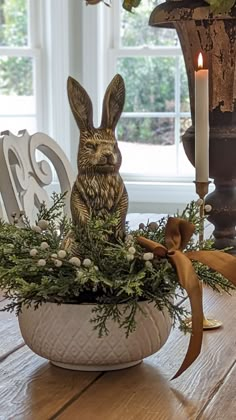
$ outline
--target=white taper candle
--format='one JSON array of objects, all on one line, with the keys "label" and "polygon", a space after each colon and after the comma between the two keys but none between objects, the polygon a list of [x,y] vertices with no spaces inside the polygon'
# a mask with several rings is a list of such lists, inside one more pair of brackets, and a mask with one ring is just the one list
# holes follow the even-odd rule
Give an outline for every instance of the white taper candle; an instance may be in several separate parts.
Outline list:
[{"label": "white taper candle", "polygon": [[198,59],[198,69],[195,73],[195,162],[196,178],[196,182],[208,182],[209,178],[209,99],[208,76],[208,70],[203,68],[203,57],[200,52]]}]

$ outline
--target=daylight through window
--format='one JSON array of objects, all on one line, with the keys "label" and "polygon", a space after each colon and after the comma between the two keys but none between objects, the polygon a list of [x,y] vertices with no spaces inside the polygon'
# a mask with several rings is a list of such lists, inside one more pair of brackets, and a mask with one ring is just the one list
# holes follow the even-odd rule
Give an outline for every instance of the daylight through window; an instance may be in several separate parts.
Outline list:
[{"label": "daylight through window", "polygon": [[119,23],[114,24],[114,40],[111,52],[111,61],[114,67],[114,71],[118,72],[123,76],[126,86],[126,101],[123,115],[118,125],[118,137],[123,157],[122,171],[127,179],[139,176],[154,179],[163,179],[188,178],[193,179],[193,168],[186,158],[182,145],[181,136],[191,123],[187,77],[181,50],[175,30],[160,28],[152,28],[148,26],[149,15],[157,4],[156,0],[147,0],[142,2],[132,15],[119,7],[119,2],[113,2],[115,16],[121,17]]}]

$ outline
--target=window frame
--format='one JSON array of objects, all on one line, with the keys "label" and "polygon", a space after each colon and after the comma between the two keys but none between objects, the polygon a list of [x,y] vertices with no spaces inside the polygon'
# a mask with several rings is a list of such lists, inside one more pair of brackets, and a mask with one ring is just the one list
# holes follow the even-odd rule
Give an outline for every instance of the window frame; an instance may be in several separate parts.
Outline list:
[{"label": "window frame", "polygon": [[[0,47],[0,56],[16,57],[31,57],[33,61],[33,89],[36,102],[35,107],[36,107],[35,114],[31,114],[36,117],[36,131],[41,131],[46,133],[56,140],[69,157],[71,149],[69,139],[70,133],[70,120],[69,109],[67,101],[66,82],[69,72],[69,0],[28,0],[28,45],[23,47]],[[64,30],[57,30],[61,27]]]},{"label": "window frame", "polygon": [[[114,74],[114,45],[117,45],[117,41],[112,34],[112,27],[119,24],[116,13],[118,1],[114,0],[110,9],[101,3],[95,6],[86,6],[85,1],[69,0],[29,0],[31,5],[31,20],[32,24],[30,52],[23,48],[19,48],[20,53],[24,50],[26,54],[34,54],[36,66],[35,88],[37,96],[36,109],[38,121],[38,130],[46,133],[58,142],[69,158],[76,174],[76,158],[78,147],[79,131],[69,107],[66,88],[66,83],[68,75],[75,77],[85,88],[93,101],[95,125],[99,126],[102,106],[102,99],[106,88]],[[130,204],[129,211],[136,212],[172,212],[184,207],[186,203],[195,197],[195,189],[192,180],[143,178],[137,175],[129,177],[122,174],[128,191]],[[156,50],[150,49],[150,53],[156,55]]]},{"label": "window frame", "polygon": [[[115,1],[112,5],[112,12],[110,18],[113,23],[109,26],[114,28],[113,33],[107,33],[106,35],[111,37],[108,53],[108,83],[117,71],[116,70],[116,63],[117,59],[125,57],[133,58],[138,57],[172,57],[176,58],[175,87],[175,110],[172,112],[123,112],[122,117],[138,118],[173,118],[175,122],[176,167],[178,172],[179,162],[180,128],[181,118],[187,118],[191,117],[190,112],[181,112],[181,105],[180,78],[181,74],[179,70],[179,58],[182,57],[182,52],[180,44],[173,46],[130,47],[122,46],[120,37],[121,17],[120,13],[121,7],[121,3]],[[140,173],[129,173],[121,172],[124,179],[128,181],[158,182],[177,183],[187,182],[191,181],[191,177],[186,175],[186,177],[178,175],[169,177],[156,175],[151,176]]]},{"label": "window frame", "polygon": [[[77,72],[79,79],[78,79],[88,92],[92,100],[95,115],[94,119],[95,125],[99,126],[102,107],[102,99],[106,88],[111,79],[114,75],[114,61],[112,56],[115,42],[119,42],[114,37],[114,33],[112,28],[120,24],[117,14],[117,5],[118,1],[113,1],[111,7],[106,7],[102,2],[94,6],[86,6],[85,1],[79,3],[80,24],[80,38],[81,42],[78,54],[80,60],[81,66]],[[183,209],[187,203],[196,198],[195,187],[192,179],[175,179],[169,180],[165,179],[159,180],[155,179],[151,179],[135,176],[131,179],[122,174],[129,196],[129,212],[141,212],[172,213],[179,209]],[[70,126],[75,128],[74,132],[79,132],[73,119]],[[74,70],[78,69],[78,63]]]},{"label": "window frame", "polygon": [[[34,2],[33,0],[27,0],[28,8],[28,44],[25,46],[16,46],[12,47],[8,46],[0,46],[0,57],[4,56],[7,57],[25,57],[32,58],[33,66],[33,90],[36,102],[35,103],[35,113],[29,114],[31,115],[22,113],[18,118],[27,116],[34,117],[36,121],[36,127],[42,125],[42,115],[41,110],[42,108],[41,103],[42,99],[40,94],[41,90],[40,88],[41,72],[41,49],[38,47],[39,31],[38,19],[35,19],[39,12],[39,3]],[[2,112],[1,116],[12,117],[17,116],[14,114],[3,114]],[[4,131],[8,130],[9,127],[4,127]]]}]

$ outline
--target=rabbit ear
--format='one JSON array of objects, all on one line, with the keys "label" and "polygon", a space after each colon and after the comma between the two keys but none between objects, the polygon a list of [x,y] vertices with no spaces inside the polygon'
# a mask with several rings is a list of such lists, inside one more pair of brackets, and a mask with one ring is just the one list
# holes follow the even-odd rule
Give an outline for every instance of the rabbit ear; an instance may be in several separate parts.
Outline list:
[{"label": "rabbit ear", "polygon": [[90,130],[93,126],[93,109],[91,100],[89,96],[83,87],[76,80],[71,77],[68,77],[67,88],[68,96],[71,109],[77,124],[80,130]]},{"label": "rabbit ear", "polygon": [[118,73],[112,80],[107,89],[104,96],[103,104],[102,117],[101,128],[109,128],[114,130],[122,112],[125,100],[125,85],[123,79]]}]

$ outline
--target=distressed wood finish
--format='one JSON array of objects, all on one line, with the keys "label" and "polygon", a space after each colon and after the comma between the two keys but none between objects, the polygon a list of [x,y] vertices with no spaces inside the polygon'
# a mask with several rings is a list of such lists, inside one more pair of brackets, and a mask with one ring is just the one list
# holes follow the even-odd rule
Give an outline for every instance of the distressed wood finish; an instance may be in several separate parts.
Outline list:
[{"label": "distressed wood finish", "polygon": [[209,315],[217,317],[224,322],[224,328],[204,333],[204,338],[202,354],[194,364],[179,378],[170,383],[171,377],[175,374],[185,354],[188,338],[183,336],[179,331],[175,330],[162,350],[139,366],[122,372],[109,373],[96,382],[91,388],[69,407],[65,411],[59,418],[60,420],[75,419],[90,419],[129,420],[133,419],[144,420],[194,420],[200,418],[205,406],[210,400],[221,380],[230,369],[236,358],[233,333],[236,321],[236,297],[217,296],[210,291],[205,291],[204,302],[205,312]]},{"label": "distressed wood finish", "polygon": [[[8,355],[17,350],[25,344],[21,336],[17,321],[15,315],[12,313],[0,312],[0,362],[5,359]],[[4,307],[7,302],[5,299],[0,302],[0,311]],[[1,370],[1,363],[0,368]],[[1,296],[0,299],[1,301]]]},{"label": "distressed wood finish", "polygon": [[0,364],[1,375],[0,398],[0,419],[3,414],[3,419],[44,420],[51,418],[64,407],[75,399],[79,398],[80,394],[99,376],[99,373],[85,373],[65,370],[52,366],[49,362],[42,358],[33,354],[25,345],[24,347],[13,354]]},{"label": "distressed wood finish", "polygon": [[[218,384],[218,390],[216,387],[214,398],[210,401],[208,406],[206,410],[206,414],[207,418],[217,420],[223,420],[221,419],[230,420],[235,420],[236,414],[236,401],[235,397],[236,381],[236,366],[234,361],[234,365],[232,368],[224,378],[222,378],[222,382]],[[222,394],[225,397],[222,401]]]},{"label": "distressed wood finish", "polygon": [[[34,354],[25,346],[17,350],[19,335],[17,321],[12,314],[0,313],[0,324],[1,350],[8,347],[10,354],[0,361],[0,418],[6,419],[43,420],[49,419],[98,420],[208,420],[235,419],[235,407],[234,401],[236,358],[235,348],[236,334],[236,296],[217,295],[210,290],[204,289],[204,309],[207,316],[220,318],[225,325],[222,329],[205,332],[202,353],[195,363],[180,377],[173,381],[169,381],[178,368],[185,354],[189,337],[181,334],[178,330],[174,330],[163,349],[136,367],[121,371],[106,373],[79,372],[64,370],[53,366],[45,360]],[[16,344],[8,346],[9,331],[12,331],[10,341]]]}]

